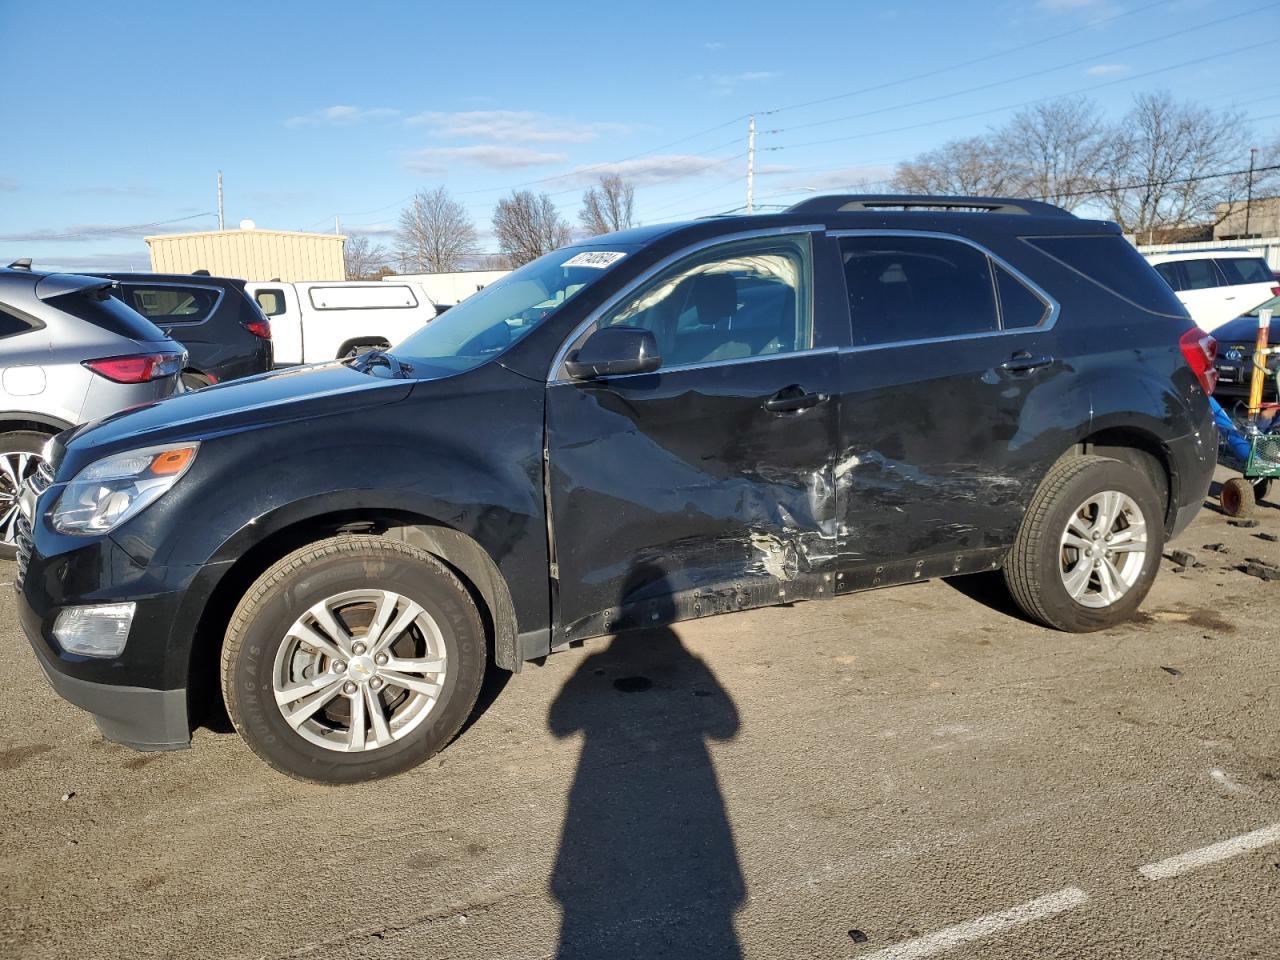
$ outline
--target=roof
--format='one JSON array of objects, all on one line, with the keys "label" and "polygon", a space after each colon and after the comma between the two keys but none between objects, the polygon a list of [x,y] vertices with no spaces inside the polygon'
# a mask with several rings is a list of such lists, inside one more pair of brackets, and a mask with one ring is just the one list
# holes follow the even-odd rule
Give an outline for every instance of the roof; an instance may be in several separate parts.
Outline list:
[{"label": "roof", "polygon": [[197,238],[242,237],[257,235],[288,237],[303,239],[336,241],[345,241],[347,237],[341,234],[261,229],[256,227],[250,230],[235,229],[207,231],[198,231],[183,233],[168,233],[144,237],[146,242]]}]

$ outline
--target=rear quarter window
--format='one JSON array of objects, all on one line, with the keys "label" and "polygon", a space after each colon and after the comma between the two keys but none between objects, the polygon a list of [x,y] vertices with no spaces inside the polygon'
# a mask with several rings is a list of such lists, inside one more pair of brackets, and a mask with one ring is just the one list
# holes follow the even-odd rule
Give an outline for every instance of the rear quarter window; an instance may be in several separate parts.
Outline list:
[{"label": "rear quarter window", "polygon": [[220,297],[220,291],[204,287],[186,287],[170,285],[157,285],[153,286],[126,284],[123,288],[123,300],[146,318],[163,323],[192,323],[206,320],[214,310]]},{"label": "rear quarter window", "polygon": [[161,341],[166,339],[165,335],[151,322],[116,298],[107,294],[105,290],[87,292],[80,292],[54,297],[45,301],[47,305],[120,336],[137,341]]},{"label": "rear quarter window", "polygon": [[1270,269],[1265,261],[1260,258],[1220,258],[1215,261],[1229,285],[1263,283],[1271,285],[1275,283]]},{"label": "rear quarter window", "polygon": [[24,318],[10,311],[4,307],[0,305],[0,339],[13,336],[39,328],[41,324]]},{"label": "rear quarter window", "polygon": [[1027,242],[1063,265],[1123,300],[1155,314],[1186,319],[1187,313],[1171,288],[1132,244],[1117,235],[1080,235],[1080,236],[1024,238]]},{"label": "rear quarter window", "polygon": [[311,304],[316,310],[361,309],[401,309],[418,307],[418,300],[409,286],[401,284],[380,283],[365,287],[312,287],[309,292]]}]

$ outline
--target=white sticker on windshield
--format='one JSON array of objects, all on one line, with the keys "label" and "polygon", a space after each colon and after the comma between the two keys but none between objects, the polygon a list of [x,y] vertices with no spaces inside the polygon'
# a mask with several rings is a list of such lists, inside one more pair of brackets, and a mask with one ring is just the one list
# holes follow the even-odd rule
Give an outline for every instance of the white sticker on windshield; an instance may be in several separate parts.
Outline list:
[{"label": "white sticker on windshield", "polygon": [[610,266],[625,256],[624,252],[595,251],[579,253],[563,263],[563,267],[585,267],[603,269]]}]

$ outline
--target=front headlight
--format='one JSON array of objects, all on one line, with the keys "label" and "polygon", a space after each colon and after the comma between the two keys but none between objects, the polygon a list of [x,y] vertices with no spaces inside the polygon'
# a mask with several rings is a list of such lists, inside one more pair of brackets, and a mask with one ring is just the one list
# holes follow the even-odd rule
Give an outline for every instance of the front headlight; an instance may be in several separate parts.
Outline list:
[{"label": "front headlight", "polygon": [[150,447],[113,455],[88,465],[75,476],[63,491],[50,517],[53,528],[62,534],[103,534],[140,512],[166,492],[185,474],[194,460],[199,444],[192,442],[179,445]]}]

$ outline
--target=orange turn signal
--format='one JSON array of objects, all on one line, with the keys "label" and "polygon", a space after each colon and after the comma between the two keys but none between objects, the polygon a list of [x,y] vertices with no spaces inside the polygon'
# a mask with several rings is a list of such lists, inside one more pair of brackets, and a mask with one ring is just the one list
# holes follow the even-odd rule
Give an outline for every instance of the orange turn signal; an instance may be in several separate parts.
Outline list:
[{"label": "orange turn signal", "polygon": [[187,466],[195,452],[195,447],[184,447],[165,451],[157,455],[152,462],[150,469],[151,473],[158,476],[168,476],[179,473]]}]

